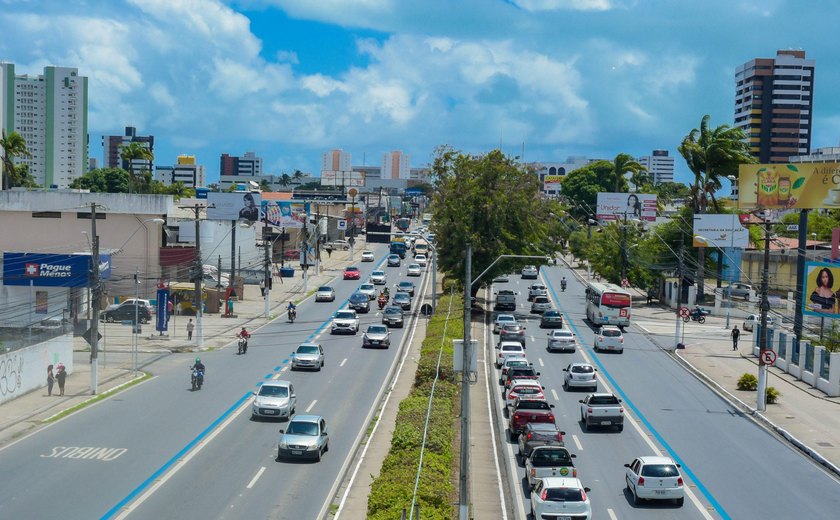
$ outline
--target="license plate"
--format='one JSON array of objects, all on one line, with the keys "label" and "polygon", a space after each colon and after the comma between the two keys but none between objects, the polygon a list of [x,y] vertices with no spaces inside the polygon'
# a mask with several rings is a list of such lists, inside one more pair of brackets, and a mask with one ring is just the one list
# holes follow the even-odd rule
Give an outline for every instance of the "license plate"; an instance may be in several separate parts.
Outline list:
[{"label": "license plate", "polygon": [[557,518],[560,520],[571,520],[571,517],[569,516],[561,516]]},{"label": "license plate", "polygon": [[655,490],[655,494],[660,495],[665,495],[665,491],[663,490]]},{"label": "license plate", "polygon": [[279,412],[276,410],[269,409],[265,409],[264,408],[263,413],[267,415],[277,414]]},{"label": "license plate", "polygon": [[302,450],[292,450],[291,453],[293,455],[302,455]]},{"label": "license plate", "polygon": [[601,421],[600,424],[603,425],[611,425],[611,421]]}]

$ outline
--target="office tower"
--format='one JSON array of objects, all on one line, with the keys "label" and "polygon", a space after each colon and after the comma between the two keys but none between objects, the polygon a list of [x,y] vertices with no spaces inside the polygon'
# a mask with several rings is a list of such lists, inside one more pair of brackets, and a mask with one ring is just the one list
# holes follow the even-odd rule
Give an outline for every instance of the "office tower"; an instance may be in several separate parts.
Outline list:
[{"label": "office tower", "polygon": [[673,182],[674,174],[674,158],[669,156],[668,150],[654,150],[650,156],[637,157],[637,161],[646,168],[654,184],[659,184],[665,182]]},{"label": "office tower", "polygon": [[176,182],[182,182],[187,188],[206,187],[205,167],[201,165],[197,165],[195,156],[185,155],[179,155],[175,166],[157,166],[155,170],[155,178],[168,186],[172,185]]},{"label": "office tower", "polygon": [[776,58],[758,58],[751,60],[736,68],[735,126],[742,128],[747,136],[752,153],[760,163],[785,163],[790,156],[806,155],[810,152],[815,61],[807,58],[804,50],[778,50]]},{"label": "office tower", "polygon": [[137,135],[137,131],[135,127],[127,126],[123,136],[102,136],[103,154],[103,168],[121,168],[127,171],[137,174],[144,171],[153,172],[153,160],[133,159],[130,164],[126,161],[122,160],[120,155],[122,147],[133,143],[137,143],[154,153],[154,136],[145,136]]},{"label": "office tower", "polygon": [[349,171],[352,169],[351,164],[351,154],[340,149],[335,149],[322,154],[322,168],[321,166],[322,176],[324,171]]},{"label": "office tower", "polygon": [[260,177],[263,175],[262,162],[262,158],[256,156],[254,152],[246,152],[244,156],[231,156],[227,154],[222,154],[220,158],[220,176],[241,176]]},{"label": "office tower", "polygon": [[383,179],[411,179],[410,168],[410,157],[400,151],[391,151],[383,154],[381,177]]}]

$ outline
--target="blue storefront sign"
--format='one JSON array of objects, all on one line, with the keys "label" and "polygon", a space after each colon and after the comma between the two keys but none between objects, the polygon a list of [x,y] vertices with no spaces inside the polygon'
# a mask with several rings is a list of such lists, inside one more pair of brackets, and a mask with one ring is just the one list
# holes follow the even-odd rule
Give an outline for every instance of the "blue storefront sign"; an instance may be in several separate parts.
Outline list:
[{"label": "blue storefront sign", "polygon": [[156,324],[156,330],[159,332],[164,332],[168,330],[169,312],[168,306],[169,300],[169,294],[170,292],[168,288],[159,288],[157,291]]},{"label": "blue storefront sign", "polygon": [[[9,286],[66,287],[86,287],[89,283],[91,268],[91,255],[79,255],[3,252],[3,284]],[[100,278],[104,280],[110,278],[111,270],[111,255],[101,255],[99,268]]]}]

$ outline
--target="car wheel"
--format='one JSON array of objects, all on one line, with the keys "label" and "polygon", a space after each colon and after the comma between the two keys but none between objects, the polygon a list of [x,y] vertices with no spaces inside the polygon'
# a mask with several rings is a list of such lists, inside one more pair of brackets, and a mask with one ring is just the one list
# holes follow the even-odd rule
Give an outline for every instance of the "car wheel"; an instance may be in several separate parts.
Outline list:
[{"label": "car wheel", "polygon": [[329,451],[329,444],[328,441],[325,445],[324,453],[325,451],[325,453]]},{"label": "car wheel", "polygon": [[618,432],[622,432],[623,430],[623,425],[618,425],[617,428]]},{"label": "car wheel", "polygon": [[114,322],[114,318],[110,315],[106,317],[105,320],[108,323],[112,323]]},{"label": "car wheel", "polygon": [[565,391],[569,391],[569,388],[567,383],[564,379],[562,386]]},{"label": "car wheel", "polygon": [[633,504],[637,506],[641,504],[642,500],[642,499],[639,498],[634,488],[632,491],[633,499]]},{"label": "car wheel", "polygon": [[623,354],[623,349],[622,349],[618,351],[618,354]]},{"label": "car wheel", "polygon": [[681,497],[675,500],[676,504],[678,507],[682,507],[684,504],[684,497]]},{"label": "car wheel", "polygon": [[322,451],[323,450],[318,450],[316,455],[315,460],[316,462],[320,462],[323,454]]}]

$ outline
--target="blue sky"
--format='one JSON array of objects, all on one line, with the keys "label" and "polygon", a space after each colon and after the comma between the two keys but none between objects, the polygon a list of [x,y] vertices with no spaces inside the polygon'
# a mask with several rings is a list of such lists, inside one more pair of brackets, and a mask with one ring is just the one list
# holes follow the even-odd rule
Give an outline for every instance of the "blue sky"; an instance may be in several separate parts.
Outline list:
[{"label": "blue sky", "polygon": [[[89,79],[91,154],[101,158],[101,135],[119,133],[128,124],[156,137],[156,163],[171,164],[179,153],[195,154],[211,180],[218,178],[219,154],[253,151],[264,158],[266,172],[279,174],[299,169],[317,174],[322,152],[339,147],[353,154],[353,164],[380,164],[383,151],[400,150],[410,154],[412,166],[428,165],[437,146],[445,144],[477,154],[499,146],[514,156],[524,151],[527,161],[563,161],[570,155],[611,158],[621,151],[641,156],[663,147],[676,156],[678,143],[708,112],[714,125],[733,123],[735,67],[753,57],[773,57],[778,49],[804,49],[816,61],[813,147],[838,146],[840,135],[840,47],[835,40],[840,3],[835,0],[456,0],[0,0],[0,60],[14,62],[19,73],[39,73],[46,64],[78,67]],[[687,180],[685,163],[678,157],[678,180]]]}]

